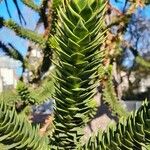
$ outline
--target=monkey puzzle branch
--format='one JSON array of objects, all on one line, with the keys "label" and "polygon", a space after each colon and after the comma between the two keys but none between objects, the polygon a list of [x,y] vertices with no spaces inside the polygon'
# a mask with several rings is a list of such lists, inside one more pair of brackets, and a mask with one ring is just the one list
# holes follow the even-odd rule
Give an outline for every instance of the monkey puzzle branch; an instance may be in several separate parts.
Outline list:
[{"label": "monkey puzzle branch", "polygon": [[34,3],[33,0],[21,0],[26,6],[37,12],[41,11],[40,10],[39,6]]},{"label": "monkey puzzle branch", "polygon": [[23,64],[24,60],[24,59],[21,53],[10,44],[8,45],[11,47],[9,47],[0,41],[0,48],[2,48],[2,51],[8,56],[17,60],[20,60]]},{"label": "monkey puzzle branch", "polygon": [[5,20],[1,18],[0,21],[0,25],[3,26],[4,26],[12,30],[19,36],[25,39],[27,39],[34,42],[38,44],[42,47],[45,47],[45,44],[46,42],[42,35],[38,34],[35,32],[31,30],[27,29],[24,28],[19,25],[10,19],[9,20]]}]

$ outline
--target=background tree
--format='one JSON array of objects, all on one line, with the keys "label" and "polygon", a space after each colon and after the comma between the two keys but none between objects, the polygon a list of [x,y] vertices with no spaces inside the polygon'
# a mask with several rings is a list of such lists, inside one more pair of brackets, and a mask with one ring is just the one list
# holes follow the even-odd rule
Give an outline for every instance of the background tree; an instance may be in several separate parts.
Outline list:
[{"label": "background tree", "polygon": [[[140,55],[145,52],[144,51],[144,46],[142,44],[140,45],[142,37],[146,39],[146,34],[142,34],[144,33],[139,31],[143,29],[144,31],[148,33],[148,30],[146,30],[147,23],[145,27],[144,28],[144,24],[143,24],[139,21],[142,25],[135,26],[135,21],[136,23],[138,19],[134,17],[136,16],[141,19],[140,14],[137,10],[144,9],[145,5],[149,4],[149,2],[144,3],[144,1],[116,1],[116,5],[122,4],[122,8],[117,8],[113,5],[110,3],[107,5],[108,9],[107,8],[106,22],[108,30],[107,35],[106,41],[101,48],[104,52],[104,57],[103,63],[105,67],[104,71],[100,70],[100,74],[102,71],[104,75],[104,79],[101,75],[100,79],[101,77],[100,92],[103,89],[104,94],[103,95],[104,102],[106,102],[115,114],[122,116],[119,109],[117,108],[121,108],[120,103],[119,105],[118,100],[126,99],[132,99],[132,96],[134,90],[133,85],[135,88],[135,85],[131,84],[130,83],[130,78],[132,77],[129,78],[131,72],[135,69],[140,70],[140,68],[135,65],[135,64],[131,66],[129,63],[128,59],[132,58],[132,55],[136,55],[135,60],[136,63],[146,66],[144,67],[146,68],[142,70],[149,70],[148,64],[149,64],[148,60]],[[142,100],[148,96],[145,94],[142,96],[138,96],[137,95],[136,100]],[[134,53],[131,55],[126,55],[127,50],[129,50],[130,48],[131,53]],[[132,36],[132,45],[129,40],[130,39],[127,40],[127,36],[130,37]],[[140,51],[136,48],[137,44],[141,46]],[[137,73],[136,76],[137,78],[141,78],[141,75]],[[125,70],[125,63],[126,63],[128,62],[127,68]],[[132,26],[133,33],[129,31]],[[146,18],[145,16],[144,21],[148,23]],[[140,86],[140,82],[134,82],[136,83]],[[143,41],[148,44],[148,40]],[[135,61],[130,61],[131,64]],[[140,41],[137,40],[139,37]],[[126,80],[129,82],[124,82]],[[137,32],[135,31],[137,28]],[[147,55],[146,52],[145,55]],[[136,33],[136,38],[135,36]],[[114,93],[116,94],[111,94]],[[129,96],[124,96],[127,95]],[[132,90],[132,94],[131,93]]]},{"label": "background tree", "polygon": [[[34,43],[35,47],[30,46],[28,49],[27,57],[23,57],[19,51],[10,43],[7,44],[9,45],[4,45],[4,43],[1,43],[1,46],[4,52],[8,55],[12,57],[21,61],[22,62],[23,72],[27,69],[31,72],[33,76],[31,80],[30,81],[31,85],[33,83],[38,84],[45,73],[48,71],[51,64],[52,50],[50,50],[49,45],[50,47],[49,40],[51,37],[55,32],[55,21],[57,20],[56,9],[58,7],[58,3],[60,6],[60,2],[59,0],[51,2],[52,1],[47,1],[43,0],[40,5],[36,5],[36,3],[32,1],[30,1],[22,0],[21,2],[26,5],[34,11],[39,14],[39,20],[37,23],[37,27],[42,24],[44,26],[44,30],[42,34],[39,34],[35,32],[37,31],[32,31],[23,27],[16,23],[11,19],[7,20],[4,20],[4,18],[1,18],[1,26],[7,27],[8,28],[14,31],[17,35]],[[38,62],[38,66],[34,67],[31,65],[29,60],[32,49],[36,49],[40,51],[41,53],[40,61]],[[22,19],[24,20],[20,11],[17,1],[13,1],[17,9],[18,14],[19,14],[20,21],[22,24]],[[9,14],[11,15],[8,5],[8,1],[5,1],[6,6]]]}]

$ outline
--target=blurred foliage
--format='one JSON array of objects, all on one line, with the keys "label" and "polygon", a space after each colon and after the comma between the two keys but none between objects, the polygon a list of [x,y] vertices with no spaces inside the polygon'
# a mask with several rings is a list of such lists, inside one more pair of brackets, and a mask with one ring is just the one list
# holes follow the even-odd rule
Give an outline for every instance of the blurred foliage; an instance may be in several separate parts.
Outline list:
[{"label": "blurred foliage", "polygon": [[0,94],[0,99],[5,101],[7,104],[8,105],[11,107],[14,106],[15,102],[19,101],[20,99],[20,98],[16,91],[14,90],[7,90],[1,93]]},{"label": "blurred foliage", "polygon": [[102,67],[99,68],[99,75],[100,75],[102,80],[104,80],[100,83],[103,83],[104,88],[103,89],[103,97],[104,103],[106,103],[109,107],[111,109],[112,115],[116,116],[120,118],[123,117],[127,117],[129,114],[121,102],[117,96],[114,86],[113,81],[112,71],[112,67],[110,64],[108,68],[107,69],[107,70]]},{"label": "blurred foliage", "polygon": [[24,82],[20,81],[19,81],[17,85],[16,91],[17,89],[18,95],[19,95],[21,100],[23,100],[21,101],[27,105],[36,103],[35,102],[35,99],[33,97],[32,98],[30,93],[28,89],[28,88],[25,84]]},{"label": "blurred foliage", "polygon": [[49,150],[48,141],[47,137],[41,137],[38,132],[38,128],[36,127],[31,126],[31,125],[27,120],[24,115],[17,115],[17,114],[14,107],[13,106],[12,110],[9,110],[6,105],[2,100],[0,103],[0,134],[0,142],[5,145],[7,150],[17,150],[15,149],[22,150],[28,149],[37,150]]},{"label": "blurred foliage", "polygon": [[131,113],[128,117],[129,118],[121,118],[119,122],[115,125],[112,124],[107,130],[103,132],[103,134],[100,132],[97,133],[97,135],[92,136],[84,146],[83,146],[82,150],[133,150],[137,149],[140,150],[144,150],[141,148],[148,148],[148,149],[145,150],[149,150],[149,142],[150,144],[149,133],[150,125],[149,121],[150,117],[149,113],[150,111],[150,102],[149,104],[146,100],[141,107],[136,111]]}]

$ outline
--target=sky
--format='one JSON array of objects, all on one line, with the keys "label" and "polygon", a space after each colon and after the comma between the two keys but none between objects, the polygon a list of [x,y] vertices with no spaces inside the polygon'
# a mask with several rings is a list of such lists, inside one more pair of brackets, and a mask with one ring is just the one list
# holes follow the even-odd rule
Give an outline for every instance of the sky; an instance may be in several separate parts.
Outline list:
[{"label": "sky", "polygon": [[[18,48],[23,55],[26,53],[26,48],[27,50],[28,43],[27,41],[23,39],[18,37],[19,36],[15,36],[15,33],[5,28],[4,28],[0,30],[0,40],[7,42],[5,43],[9,42],[13,43],[16,48]],[[24,5],[18,0],[20,9],[25,19],[27,24],[23,26],[29,29],[32,29],[32,31],[35,27],[35,25],[39,17],[38,18],[38,14],[34,13],[31,9],[28,8]],[[10,11],[12,16],[12,19],[16,21],[19,25],[20,24],[16,9],[13,3],[12,4],[12,0],[10,0],[8,4],[9,4]],[[5,19],[9,19],[9,16],[6,9],[5,4],[6,3],[2,2],[0,4],[0,16],[4,17]]]},{"label": "sky", "polygon": [[[125,53],[125,55],[124,59],[122,63],[124,67],[128,69],[132,68],[132,67],[134,63],[134,56],[131,51],[127,49]],[[143,8],[138,8],[135,14],[137,15],[134,15],[138,18],[140,14],[141,17],[146,19],[146,20],[150,19],[150,5],[149,5]],[[114,0],[110,0],[111,4],[116,8],[120,10],[123,10],[125,2],[125,0],[116,0],[119,2],[117,2]],[[148,40],[150,35],[150,30],[149,33],[145,33],[146,31],[145,29],[143,34],[145,34],[144,36],[145,44],[150,44],[150,41]],[[139,52],[142,56],[142,54],[144,51],[148,52],[149,50],[150,49],[146,49],[144,50],[142,43],[143,45],[143,43],[142,39],[138,45],[140,45],[138,46],[142,48],[142,53],[140,50]],[[130,35],[126,32],[124,36],[124,37],[126,40],[128,35]],[[150,25],[150,22],[148,22],[149,23]]]},{"label": "sky", "polygon": [[[16,36],[14,32],[6,28],[2,28],[1,30],[0,28],[0,40],[4,42],[5,43],[11,43],[19,50],[21,54],[25,56],[29,42],[28,44],[28,41],[23,39],[24,38],[18,38],[20,37]],[[21,3],[20,0],[18,0],[19,7],[26,21],[26,25],[23,25],[24,27],[29,29],[34,30],[36,23],[39,17],[38,14],[33,11],[32,10]],[[18,16],[17,11],[14,4],[13,4],[12,0],[9,0],[8,3],[11,14],[13,20],[19,24],[20,24],[20,22]],[[5,17],[3,18],[8,19],[10,18],[7,11],[4,1],[3,0],[0,4],[0,17]],[[22,69],[21,67],[17,69],[17,74],[20,75],[22,71]],[[39,0],[34,1],[38,4],[39,2]],[[0,55],[2,55],[1,51],[0,53],[1,53]]]},{"label": "sky", "polygon": [[[5,28],[1,28],[3,29],[0,29],[0,40],[4,42],[5,43],[9,43],[7,42],[13,43],[13,44],[24,56],[26,53],[29,42],[28,44],[28,41],[18,37],[18,36],[15,35],[15,33]],[[25,19],[27,24],[25,25],[24,26],[24,27],[29,29],[34,30],[35,26],[36,23],[39,17],[37,13],[33,12],[32,10],[28,8],[19,1],[21,0],[18,0],[18,3],[21,11]],[[12,1],[13,0],[8,0],[9,7],[12,17],[12,19],[16,21],[19,25],[20,24],[17,13],[16,9]],[[3,0],[0,4],[0,17],[4,17],[5,19],[9,19],[9,16],[4,2]],[[119,2],[115,2],[115,0],[110,0],[111,4],[118,9],[123,10],[124,5],[125,1],[126,0],[120,0]],[[146,7],[142,12],[140,9],[138,10],[141,14],[142,16],[150,19],[150,6]],[[132,66],[133,59],[134,59],[130,53],[129,54],[129,58],[128,56],[124,62],[124,65],[128,67]],[[18,75],[21,74],[21,68],[16,70]],[[38,5],[40,2],[40,0],[35,0],[35,1]],[[2,55],[1,53],[0,51],[0,55]]]},{"label": "sky", "polygon": [[[110,0],[110,2],[116,8],[120,10],[123,10],[124,6],[126,0],[117,0],[115,1],[115,0]],[[138,11],[142,11],[140,12],[143,17],[146,17],[147,19],[150,19],[150,5],[146,6],[146,7],[144,7],[144,9],[143,8],[140,8],[137,10],[137,13]],[[117,2],[116,2],[117,1]]]}]

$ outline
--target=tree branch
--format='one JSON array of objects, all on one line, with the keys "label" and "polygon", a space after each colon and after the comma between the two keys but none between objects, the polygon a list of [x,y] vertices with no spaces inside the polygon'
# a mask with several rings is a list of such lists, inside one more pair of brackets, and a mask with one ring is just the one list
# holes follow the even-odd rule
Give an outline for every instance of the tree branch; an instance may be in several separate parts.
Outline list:
[{"label": "tree branch", "polygon": [[136,62],[137,63],[143,67],[147,69],[150,69],[150,61],[149,61],[145,59],[140,56],[138,56],[135,58]]},{"label": "tree branch", "polygon": [[7,0],[4,0],[7,12],[10,18],[12,18],[9,7],[8,8],[8,4]]},{"label": "tree branch", "polygon": [[23,63],[24,63],[24,59],[21,53],[10,44],[8,45],[12,48],[10,48],[6,45],[0,41],[0,47],[5,54],[10,57],[14,59],[19,60]]},{"label": "tree branch", "polygon": [[5,20],[2,18],[0,18],[0,25],[3,26],[4,26],[12,30],[19,36],[25,39],[27,39],[34,42],[38,44],[42,47],[45,47],[45,44],[46,42],[42,35],[38,34],[35,32],[31,30],[27,29],[24,28],[20,26],[12,20],[11,19],[7,20]]},{"label": "tree branch", "polygon": [[33,0],[21,0],[22,2],[23,3],[28,7],[37,12],[41,11],[40,10],[39,6],[34,3]]},{"label": "tree branch", "polygon": [[122,22],[124,22],[126,25],[128,23],[131,17],[131,15],[125,15],[127,16],[123,16],[119,18],[114,19],[113,22],[108,25],[107,25],[106,29],[108,29],[114,26],[116,26],[120,24]]},{"label": "tree branch", "polygon": [[17,0],[13,0],[13,2],[16,8],[20,22],[22,25],[22,20],[26,26],[26,22],[25,19],[22,14],[19,7]]}]

